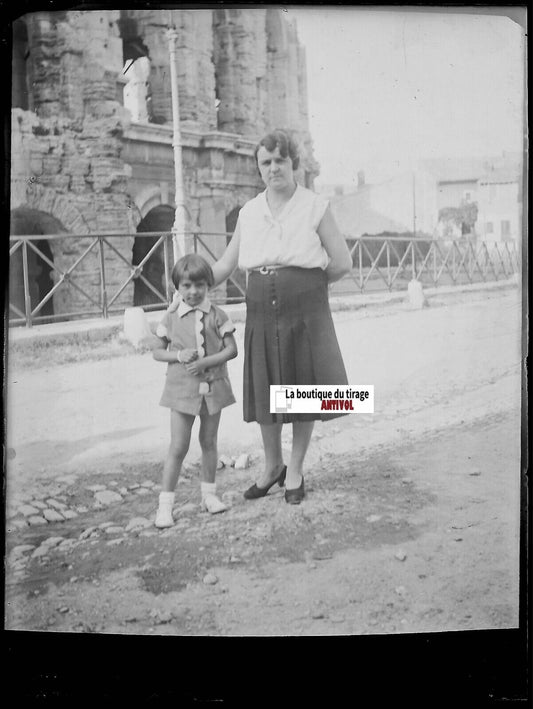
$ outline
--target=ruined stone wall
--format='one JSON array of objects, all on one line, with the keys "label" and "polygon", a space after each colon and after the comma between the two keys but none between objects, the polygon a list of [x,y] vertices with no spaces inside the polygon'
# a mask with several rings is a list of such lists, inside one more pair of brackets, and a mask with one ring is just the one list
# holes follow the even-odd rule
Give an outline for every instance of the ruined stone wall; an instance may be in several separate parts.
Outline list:
[{"label": "ruined stone wall", "polygon": [[[122,47],[116,23],[118,12],[34,13],[25,17],[30,53],[33,113],[14,108],[12,126],[12,183],[11,208],[26,207],[52,215],[62,223],[65,231],[80,234],[112,232],[131,232],[135,230],[128,192],[128,169],[121,158],[121,136],[129,118],[118,99],[117,78],[122,62]],[[66,271],[86,249],[90,239],[51,241],[54,262],[61,271]],[[81,263],[72,276],[81,287],[95,297],[99,294],[98,252],[94,250]],[[95,307],[74,286],[62,286],[54,297],[55,313],[84,310]],[[110,290],[117,288],[130,272],[127,265],[113,252],[106,254]],[[117,241],[117,249],[131,262],[132,239]],[[117,305],[131,302],[131,286],[118,298]]]},{"label": "ruined stone wall", "polygon": [[[132,10],[41,12],[24,15],[16,35],[25,43],[17,48],[17,93],[25,83],[19,73],[25,69],[30,94],[22,107],[13,107],[11,208],[25,208],[53,216],[66,232],[87,235],[87,239],[50,241],[54,262],[64,273],[88,247],[90,235],[113,232],[133,234],[148,206],[174,205],[174,170],[172,144],[172,108],[167,27],[173,23],[178,31],[177,64],[183,147],[184,186],[191,227],[204,231],[225,231],[228,216],[263,188],[253,160],[253,144],[270,127],[294,128],[302,148],[301,183],[317,172],[308,129],[304,55],[294,28],[285,21],[280,10],[259,8],[207,10]],[[112,294],[130,273],[133,237],[111,241],[123,257],[106,249],[107,279]],[[72,277],[97,301],[101,295],[97,249],[86,257]],[[55,314],[94,308],[77,289],[62,287],[54,297]],[[132,285],[123,290],[115,306],[132,304]],[[133,113],[124,107],[124,86],[129,90],[127,102],[140,101]],[[140,59],[130,76],[124,71],[133,60]],[[213,250],[221,254],[224,244],[219,240]]]}]

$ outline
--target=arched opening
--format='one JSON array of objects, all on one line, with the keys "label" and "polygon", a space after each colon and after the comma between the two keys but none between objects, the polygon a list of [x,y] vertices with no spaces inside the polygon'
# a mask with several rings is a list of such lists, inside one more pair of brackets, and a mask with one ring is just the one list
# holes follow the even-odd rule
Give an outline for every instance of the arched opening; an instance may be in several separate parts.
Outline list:
[{"label": "arched opening", "polygon": [[[241,207],[237,205],[226,217],[226,232],[228,232],[227,240],[227,244],[229,244],[237,224],[238,217]],[[243,295],[241,291],[231,280],[228,280],[226,286],[226,295],[228,299],[233,299],[237,298],[241,300],[243,299]],[[242,270],[236,269],[232,276],[233,281],[236,281],[245,292],[246,287],[246,275]]]},{"label": "arched opening", "polygon": [[[41,252],[42,256],[34,251],[31,247],[27,249],[28,265],[28,287],[32,312],[54,286],[53,267],[54,258],[50,243],[47,239],[35,239],[30,242]],[[49,214],[25,207],[20,207],[11,212],[10,234],[14,236],[21,235],[41,235],[66,233],[63,225],[56,219]],[[19,318],[25,311],[24,280],[23,271],[23,256],[22,247],[19,247],[10,258],[9,283],[9,315],[11,319]],[[54,315],[53,295],[35,315],[35,319]]]},{"label": "arched opening", "polygon": [[135,60],[127,60],[124,65],[123,71],[123,75],[126,81],[123,91],[123,101],[124,107],[130,110],[132,121],[146,123],[151,121],[151,107],[150,84],[149,80],[150,72],[150,60],[146,57],[140,57]]},{"label": "arched opening", "polygon": [[150,80],[151,65],[149,51],[140,35],[137,20],[129,15],[129,11],[121,11],[121,16],[118,24],[122,41],[123,65],[122,75],[124,80],[123,101],[125,107],[130,110],[134,122],[153,122]]},{"label": "arched opening", "polygon": [[[142,276],[161,294],[160,298],[140,277],[134,280],[134,306],[146,306],[160,304],[166,301],[164,275],[164,256],[163,245],[160,245],[143,266]],[[147,215],[142,219],[137,228],[137,233],[158,232],[167,232],[171,231],[174,219],[174,209],[167,205],[158,205],[149,211]],[[132,263],[135,267],[140,263],[157,241],[158,236],[142,237],[137,236],[134,240],[132,255]]]},{"label": "arched opening", "polygon": [[20,108],[24,110],[32,110],[32,102],[30,92],[31,83],[28,78],[29,60],[30,55],[27,30],[25,22],[19,19],[13,23],[12,71],[12,100],[11,104],[12,108]]}]

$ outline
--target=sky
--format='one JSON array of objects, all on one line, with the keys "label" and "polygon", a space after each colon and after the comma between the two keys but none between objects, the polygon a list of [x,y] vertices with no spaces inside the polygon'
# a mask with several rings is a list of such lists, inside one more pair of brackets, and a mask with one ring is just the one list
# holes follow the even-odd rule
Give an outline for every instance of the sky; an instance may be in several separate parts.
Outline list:
[{"label": "sky", "polygon": [[364,170],[368,182],[386,179],[399,171],[409,170],[422,158],[498,155],[503,151],[523,151],[524,29],[507,17],[487,15],[474,10],[474,14],[455,13],[451,10],[409,12],[402,8],[372,9],[349,7],[289,7],[286,11],[288,20],[295,19],[299,38],[306,50],[310,133],[321,172],[316,184],[355,184],[357,170]]}]

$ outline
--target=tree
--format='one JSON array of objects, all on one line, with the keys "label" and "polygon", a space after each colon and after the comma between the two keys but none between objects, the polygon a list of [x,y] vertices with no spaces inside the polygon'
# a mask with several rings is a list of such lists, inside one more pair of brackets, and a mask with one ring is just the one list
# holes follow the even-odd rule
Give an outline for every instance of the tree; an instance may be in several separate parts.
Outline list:
[{"label": "tree", "polygon": [[450,226],[450,231],[452,226],[461,229],[461,235],[469,234],[474,231],[474,226],[477,220],[478,212],[478,207],[476,202],[465,202],[458,207],[444,207],[439,210],[439,222]]}]

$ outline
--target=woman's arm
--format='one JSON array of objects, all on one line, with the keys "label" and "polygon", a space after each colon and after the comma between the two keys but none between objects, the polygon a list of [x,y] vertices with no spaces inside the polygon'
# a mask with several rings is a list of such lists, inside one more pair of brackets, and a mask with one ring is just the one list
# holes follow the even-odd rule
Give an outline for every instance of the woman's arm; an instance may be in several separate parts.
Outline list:
[{"label": "woman's arm", "polygon": [[232,333],[226,333],[223,339],[224,348],[217,353],[199,359],[191,363],[186,365],[187,370],[194,375],[199,374],[208,368],[220,365],[236,357],[237,355],[237,346],[234,337]]},{"label": "woman's arm", "polygon": [[317,231],[323,246],[327,253],[330,259],[326,272],[329,282],[337,281],[349,272],[352,267],[352,259],[346,242],[339,229],[329,206],[328,206],[318,227]]},{"label": "woman's arm", "polygon": [[212,267],[214,278],[214,288],[222,282],[226,280],[233,272],[237,266],[240,246],[240,227],[237,225],[232,238],[225,251],[220,258]]}]

